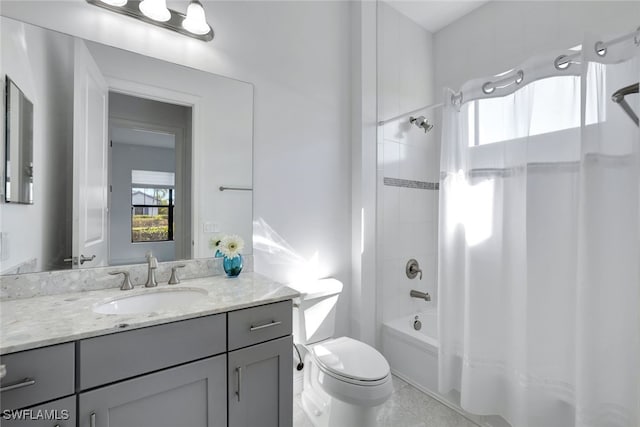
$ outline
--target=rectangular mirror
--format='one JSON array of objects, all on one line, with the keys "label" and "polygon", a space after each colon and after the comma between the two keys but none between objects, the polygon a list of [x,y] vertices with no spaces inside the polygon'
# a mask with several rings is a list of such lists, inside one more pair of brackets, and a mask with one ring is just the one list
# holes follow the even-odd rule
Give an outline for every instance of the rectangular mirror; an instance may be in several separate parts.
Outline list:
[{"label": "rectangular mirror", "polygon": [[[5,17],[0,17],[0,76],[8,75],[34,104],[32,136],[33,177],[31,187],[33,205],[0,203],[0,275],[142,263],[149,250],[161,261],[214,257],[209,242],[222,234],[238,234],[245,240],[245,255],[252,252],[252,191],[220,191],[220,187],[252,189],[253,128],[253,84],[194,69],[60,33]],[[10,179],[12,203],[16,180]],[[14,154],[11,150],[8,160],[14,168]]]},{"label": "rectangular mirror", "polygon": [[5,132],[5,202],[28,204],[33,204],[33,104],[8,75],[6,79]]}]

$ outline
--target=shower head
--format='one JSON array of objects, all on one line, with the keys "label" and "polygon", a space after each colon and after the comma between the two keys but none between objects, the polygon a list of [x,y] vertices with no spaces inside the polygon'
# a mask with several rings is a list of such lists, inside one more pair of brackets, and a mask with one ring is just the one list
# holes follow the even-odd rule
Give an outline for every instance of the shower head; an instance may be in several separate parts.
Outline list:
[{"label": "shower head", "polygon": [[409,122],[420,128],[424,129],[425,134],[426,133],[432,129],[433,125],[429,123],[427,119],[423,116],[420,116],[416,118],[411,116]]}]

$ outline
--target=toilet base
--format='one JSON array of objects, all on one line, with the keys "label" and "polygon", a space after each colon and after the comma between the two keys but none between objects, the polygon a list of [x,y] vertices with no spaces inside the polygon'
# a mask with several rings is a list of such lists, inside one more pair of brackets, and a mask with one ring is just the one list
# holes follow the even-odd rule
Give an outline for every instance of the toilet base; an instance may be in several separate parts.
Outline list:
[{"label": "toilet base", "polygon": [[377,416],[381,405],[370,407],[359,406],[347,403],[332,397],[320,390],[314,389],[305,389],[301,395],[301,402],[304,411],[314,427],[374,427],[378,425],[377,420]]}]

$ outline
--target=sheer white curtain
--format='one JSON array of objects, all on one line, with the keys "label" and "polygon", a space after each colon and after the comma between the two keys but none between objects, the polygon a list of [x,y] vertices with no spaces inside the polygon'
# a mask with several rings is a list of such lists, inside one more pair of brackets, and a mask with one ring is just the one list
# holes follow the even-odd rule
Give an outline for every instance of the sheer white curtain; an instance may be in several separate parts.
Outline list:
[{"label": "sheer white curtain", "polygon": [[[472,413],[501,415],[515,427],[636,427],[640,425],[640,131],[622,109],[611,101],[611,93],[640,79],[640,49],[632,40],[610,47],[603,58],[592,47],[599,38],[586,38],[581,59],[564,70],[554,69],[554,56],[533,59],[522,67],[525,78],[521,84],[496,89],[489,99],[478,90],[487,79],[470,82],[462,88],[462,106],[449,97],[444,108],[441,165],[439,248],[439,392],[460,391],[461,406]],[[640,112],[637,94],[627,98]]]}]

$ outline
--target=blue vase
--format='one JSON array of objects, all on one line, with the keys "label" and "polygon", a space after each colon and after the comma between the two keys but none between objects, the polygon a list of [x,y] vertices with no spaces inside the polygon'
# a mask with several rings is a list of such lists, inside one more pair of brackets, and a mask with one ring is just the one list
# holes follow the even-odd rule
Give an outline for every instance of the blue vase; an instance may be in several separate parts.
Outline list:
[{"label": "blue vase", "polygon": [[243,260],[242,255],[237,255],[236,257],[230,258],[224,255],[223,263],[223,267],[225,272],[228,277],[237,277],[242,270],[243,266]]},{"label": "blue vase", "polygon": [[214,257],[215,258],[224,257],[224,256],[220,250],[216,250]]}]

